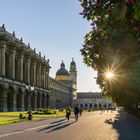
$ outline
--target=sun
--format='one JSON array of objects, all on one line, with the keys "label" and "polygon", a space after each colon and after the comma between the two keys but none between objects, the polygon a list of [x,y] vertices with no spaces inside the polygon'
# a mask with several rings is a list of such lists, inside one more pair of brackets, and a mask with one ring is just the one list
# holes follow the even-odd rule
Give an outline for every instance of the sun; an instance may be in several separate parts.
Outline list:
[{"label": "sun", "polygon": [[105,76],[106,74],[106,78],[110,78],[109,79],[114,77],[114,73],[110,71],[106,72]]}]

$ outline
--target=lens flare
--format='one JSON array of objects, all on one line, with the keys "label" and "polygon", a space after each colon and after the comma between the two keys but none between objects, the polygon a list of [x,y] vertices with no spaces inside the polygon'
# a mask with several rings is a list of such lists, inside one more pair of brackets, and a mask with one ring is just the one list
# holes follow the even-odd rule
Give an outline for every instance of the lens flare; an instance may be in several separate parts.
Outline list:
[{"label": "lens flare", "polygon": [[105,72],[107,73],[105,74],[107,78],[113,78],[114,77],[114,73],[110,71],[109,72]]}]

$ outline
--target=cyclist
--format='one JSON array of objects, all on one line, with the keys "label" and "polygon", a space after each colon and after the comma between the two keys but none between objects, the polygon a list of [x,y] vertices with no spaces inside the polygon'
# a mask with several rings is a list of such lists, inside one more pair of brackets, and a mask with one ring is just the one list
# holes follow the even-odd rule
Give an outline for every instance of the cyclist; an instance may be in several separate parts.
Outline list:
[{"label": "cyclist", "polygon": [[78,116],[79,110],[78,106],[75,106],[74,108],[75,120],[78,121]]}]

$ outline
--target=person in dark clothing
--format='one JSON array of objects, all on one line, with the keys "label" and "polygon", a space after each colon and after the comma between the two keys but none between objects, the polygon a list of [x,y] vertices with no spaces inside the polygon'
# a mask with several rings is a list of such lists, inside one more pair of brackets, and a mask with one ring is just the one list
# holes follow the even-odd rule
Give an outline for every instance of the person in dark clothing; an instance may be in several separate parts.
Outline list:
[{"label": "person in dark clothing", "polygon": [[32,116],[32,111],[29,111],[28,114],[28,120],[32,120],[33,114]]},{"label": "person in dark clothing", "polygon": [[81,107],[79,110],[80,117],[82,115],[82,111],[83,111]]},{"label": "person in dark clothing", "polygon": [[23,119],[23,116],[21,112],[19,115],[19,119]]},{"label": "person in dark clothing", "polygon": [[78,121],[78,118],[79,110],[78,106],[75,106],[74,108],[75,120]]},{"label": "person in dark clothing", "polygon": [[66,117],[68,120],[68,122],[70,117],[71,111],[71,110],[69,106],[66,108]]}]

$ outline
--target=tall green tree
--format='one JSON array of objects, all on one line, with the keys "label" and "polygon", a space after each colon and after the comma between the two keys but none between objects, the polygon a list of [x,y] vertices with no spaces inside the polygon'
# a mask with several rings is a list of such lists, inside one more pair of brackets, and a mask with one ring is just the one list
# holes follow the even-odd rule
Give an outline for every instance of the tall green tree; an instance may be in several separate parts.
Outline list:
[{"label": "tall green tree", "polygon": [[[103,93],[111,98],[115,102],[128,108],[140,102],[140,62],[139,64],[140,56],[140,0],[80,0],[83,10],[80,14],[91,23],[91,31],[85,35],[84,40],[83,48],[81,50],[82,56],[83,54],[84,63],[98,71],[97,83],[100,84]],[[108,71],[113,71],[115,75],[112,79],[107,79],[104,74]]]}]

